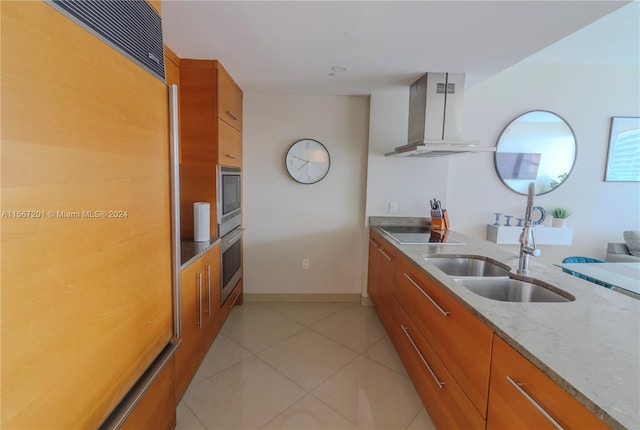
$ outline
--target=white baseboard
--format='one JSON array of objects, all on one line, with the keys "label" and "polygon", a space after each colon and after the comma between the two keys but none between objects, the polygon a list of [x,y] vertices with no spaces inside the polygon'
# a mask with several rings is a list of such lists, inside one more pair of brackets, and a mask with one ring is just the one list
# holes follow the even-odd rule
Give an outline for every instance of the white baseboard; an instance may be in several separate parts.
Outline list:
[{"label": "white baseboard", "polygon": [[281,294],[257,293],[248,293],[244,292],[243,297],[244,301],[249,302],[318,302],[361,303],[363,299],[369,299],[357,294],[310,294],[288,293]]}]

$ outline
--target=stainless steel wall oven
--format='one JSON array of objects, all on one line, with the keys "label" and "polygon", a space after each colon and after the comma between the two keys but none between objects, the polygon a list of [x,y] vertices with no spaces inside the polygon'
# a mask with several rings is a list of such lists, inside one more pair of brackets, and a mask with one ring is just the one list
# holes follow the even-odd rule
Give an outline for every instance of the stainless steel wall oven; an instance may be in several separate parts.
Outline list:
[{"label": "stainless steel wall oven", "polygon": [[242,276],[242,240],[243,230],[238,228],[221,238],[221,306],[225,301],[235,286]]}]

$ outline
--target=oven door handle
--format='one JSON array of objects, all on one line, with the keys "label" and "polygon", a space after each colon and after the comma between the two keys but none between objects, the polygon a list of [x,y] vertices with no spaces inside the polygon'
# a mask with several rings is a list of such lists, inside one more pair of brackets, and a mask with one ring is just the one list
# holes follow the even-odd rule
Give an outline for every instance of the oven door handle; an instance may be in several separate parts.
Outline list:
[{"label": "oven door handle", "polygon": [[226,246],[229,246],[233,244],[241,238],[242,234],[242,232],[239,232],[237,235],[232,238],[231,238],[227,241],[226,242]]}]

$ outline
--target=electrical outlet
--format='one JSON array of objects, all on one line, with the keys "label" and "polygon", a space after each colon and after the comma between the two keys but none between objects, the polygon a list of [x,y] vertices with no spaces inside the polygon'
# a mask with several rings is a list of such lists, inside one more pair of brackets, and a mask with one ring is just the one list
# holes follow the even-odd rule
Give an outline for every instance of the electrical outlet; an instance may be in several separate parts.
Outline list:
[{"label": "electrical outlet", "polygon": [[394,214],[392,213],[397,213],[398,206],[397,202],[393,201],[391,202],[389,202],[389,213]]},{"label": "electrical outlet", "polygon": [[303,258],[302,261],[302,269],[306,270],[309,269],[309,259],[307,258]]}]

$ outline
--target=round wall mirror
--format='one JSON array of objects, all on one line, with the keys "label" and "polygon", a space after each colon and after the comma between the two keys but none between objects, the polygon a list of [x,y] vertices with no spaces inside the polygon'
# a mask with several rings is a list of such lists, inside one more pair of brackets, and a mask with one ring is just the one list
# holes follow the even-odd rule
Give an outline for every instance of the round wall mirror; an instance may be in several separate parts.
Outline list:
[{"label": "round wall mirror", "polygon": [[524,113],[513,120],[504,128],[496,144],[495,161],[496,170],[503,183],[512,190],[518,193],[526,195],[529,182],[534,182],[536,186],[536,195],[545,194],[552,191],[565,181],[571,172],[575,163],[577,150],[575,134],[567,122],[557,114],[547,111],[538,110]]}]

